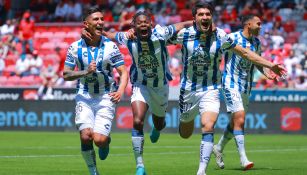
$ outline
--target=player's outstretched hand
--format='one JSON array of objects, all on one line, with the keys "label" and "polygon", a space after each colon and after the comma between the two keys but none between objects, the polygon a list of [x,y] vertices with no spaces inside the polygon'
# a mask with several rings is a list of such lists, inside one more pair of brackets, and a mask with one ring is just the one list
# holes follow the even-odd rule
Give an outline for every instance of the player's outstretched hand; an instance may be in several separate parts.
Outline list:
[{"label": "player's outstretched hand", "polygon": [[135,30],[134,29],[130,29],[126,32],[125,36],[126,34],[127,39],[131,39],[129,40],[133,39],[137,39],[136,38]]},{"label": "player's outstretched hand", "polygon": [[90,64],[89,64],[87,72],[88,72],[88,74],[95,72],[96,72],[96,63],[94,59],[92,59]]},{"label": "player's outstretched hand", "polygon": [[117,91],[115,92],[108,93],[110,94],[108,95],[112,98],[111,99],[112,102],[118,104],[116,103],[120,102],[122,93],[121,93]]},{"label": "player's outstretched hand", "polygon": [[91,34],[84,28],[82,28],[81,33],[81,38],[86,39],[91,41],[93,39]]},{"label": "player's outstretched hand", "polygon": [[286,77],[287,73],[286,69],[280,64],[275,64],[271,69],[274,73],[280,77]]}]

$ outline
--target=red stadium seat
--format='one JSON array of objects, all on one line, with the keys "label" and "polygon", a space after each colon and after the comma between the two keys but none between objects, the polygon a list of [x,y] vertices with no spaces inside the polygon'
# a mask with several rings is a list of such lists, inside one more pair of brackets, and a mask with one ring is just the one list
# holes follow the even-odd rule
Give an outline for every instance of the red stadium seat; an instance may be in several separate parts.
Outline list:
[{"label": "red stadium seat", "polygon": [[0,86],[5,86],[7,81],[7,77],[5,76],[0,76]]},{"label": "red stadium seat", "polygon": [[33,84],[34,80],[34,76],[23,76],[25,77],[21,77],[20,80],[19,85],[24,86],[28,86]]},{"label": "red stadium seat", "polygon": [[15,86],[19,85],[20,79],[22,79],[18,76],[12,76],[8,77],[7,81],[7,85],[10,86]]}]

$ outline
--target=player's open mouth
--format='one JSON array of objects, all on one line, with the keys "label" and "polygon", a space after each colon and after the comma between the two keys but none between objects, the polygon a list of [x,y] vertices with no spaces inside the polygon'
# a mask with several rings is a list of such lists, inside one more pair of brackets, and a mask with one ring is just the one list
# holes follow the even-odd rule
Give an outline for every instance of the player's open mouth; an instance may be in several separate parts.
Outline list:
[{"label": "player's open mouth", "polygon": [[208,21],[201,21],[201,24],[203,28],[208,29],[210,26],[210,22]]},{"label": "player's open mouth", "polygon": [[146,29],[141,29],[140,32],[141,35],[144,36],[148,35],[148,30]]},{"label": "player's open mouth", "polygon": [[98,27],[97,25],[96,30],[101,32],[103,29],[103,27],[99,26]]}]

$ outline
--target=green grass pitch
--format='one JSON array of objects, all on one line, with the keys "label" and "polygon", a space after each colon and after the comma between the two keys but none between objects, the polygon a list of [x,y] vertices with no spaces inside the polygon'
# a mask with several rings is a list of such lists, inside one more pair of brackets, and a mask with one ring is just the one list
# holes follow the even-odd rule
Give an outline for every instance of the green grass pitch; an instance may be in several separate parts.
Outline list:
[{"label": "green grass pitch", "polygon": [[[0,131],[0,175],[87,175],[88,173],[86,166],[80,154],[79,137],[77,132],[12,132]],[[225,170],[218,170],[213,155],[207,170],[207,175],[307,175],[307,136],[297,135],[250,135],[245,136],[247,153],[249,159],[255,163],[255,167],[247,172],[240,169],[239,158],[233,139],[226,147],[224,152]],[[151,144],[148,133],[145,133],[145,140],[144,159],[146,171],[148,175],[195,175],[198,169],[200,134],[195,134],[190,138],[186,140],[182,139],[176,134],[162,134],[157,144]],[[97,160],[97,165],[101,175],[133,175],[135,172],[135,164],[132,150],[130,133],[112,133],[112,140],[109,157],[105,161]],[[215,142],[217,142],[220,135],[215,135]]]}]

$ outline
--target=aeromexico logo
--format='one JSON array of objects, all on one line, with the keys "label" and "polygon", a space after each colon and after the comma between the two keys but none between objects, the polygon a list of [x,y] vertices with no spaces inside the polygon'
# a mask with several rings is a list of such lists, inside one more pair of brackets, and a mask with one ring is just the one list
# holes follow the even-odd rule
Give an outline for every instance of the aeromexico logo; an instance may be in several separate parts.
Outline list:
[{"label": "aeromexico logo", "polygon": [[122,106],[117,108],[116,117],[116,124],[117,128],[126,129],[131,129],[133,124],[133,114],[131,108],[128,106]]},{"label": "aeromexico logo", "polygon": [[301,130],[301,123],[302,113],[301,108],[295,108],[285,107],[281,109],[281,129],[284,131],[297,131]]}]

